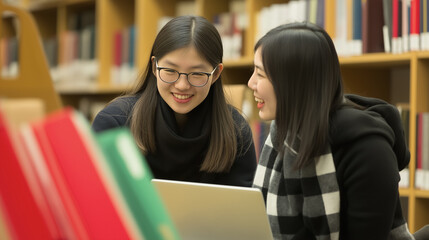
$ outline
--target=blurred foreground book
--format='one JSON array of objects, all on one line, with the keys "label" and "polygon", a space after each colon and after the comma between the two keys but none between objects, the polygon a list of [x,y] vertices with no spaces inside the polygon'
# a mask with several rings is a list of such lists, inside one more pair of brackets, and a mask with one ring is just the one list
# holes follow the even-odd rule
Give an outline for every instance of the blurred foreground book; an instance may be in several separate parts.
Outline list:
[{"label": "blurred foreground book", "polygon": [[[13,239],[179,239],[177,232],[157,193],[150,182],[152,175],[143,157],[139,152],[128,129],[120,129],[98,134],[93,133],[87,120],[78,112],[69,107],[38,120],[25,123],[14,131],[4,119],[0,123],[2,146],[8,142],[9,155],[0,155],[0,164],[8,168],[1,167],[0,198],[1,216],[4,224],[5,234]],[[6,114],[0,109],[0,117]],[[16,152],[24,153],[20,157]],[[16,151],[15,145],[21,150]]]}]

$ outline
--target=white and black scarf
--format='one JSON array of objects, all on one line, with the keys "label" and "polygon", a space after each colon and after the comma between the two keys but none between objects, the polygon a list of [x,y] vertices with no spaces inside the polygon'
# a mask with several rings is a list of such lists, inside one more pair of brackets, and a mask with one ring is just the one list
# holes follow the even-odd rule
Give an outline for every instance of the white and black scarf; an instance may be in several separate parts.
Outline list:
[{"label": "white and black scarf", "polygon": [[296,158],[296,146],[292,147],[285,144],[286,149],[283,155],[279,155],[272,145],[272,137],[276,130],[274,121],[261,154],[253,185],[253,186],[262,190],[266,203],[267,212],[274,238],[277,239],[311,239],[315,237],[318,239],[339,239],[340,221],[340,195],[333,158],[329,148],[324,155],[320,156],[311,164],[300,170],[293,170],[293,166]]}]

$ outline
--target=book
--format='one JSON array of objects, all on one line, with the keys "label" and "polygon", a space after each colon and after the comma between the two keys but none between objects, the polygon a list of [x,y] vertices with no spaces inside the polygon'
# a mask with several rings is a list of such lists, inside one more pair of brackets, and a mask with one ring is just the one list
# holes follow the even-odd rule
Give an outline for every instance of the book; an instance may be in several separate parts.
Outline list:
[{"label": "book", "polygon": [[63,234],[61,239],[89,239],[88,235],[83,226],[82,220],[79,216],[75,207],[70,200],[72,196],[66,187],[65,181],[55,162],[52,152],[49,151],[49,148],[44,148],[40,147],[38,141],[42,141],[42,139],[37,139],[35,131],[37,131],[37,128],[33,128],[28,124],[26,124],[21,127],[20,131],[21,141],[23,148],[30,158],[30,163],[35,172],[36,177],[34,181],[41,185],[41,195],[48,204],[50,208],[45,212],[49,212],[61,228]]},{"label": "book", "polygon": [[361,0],[353,0],[352,13],[352,54],[354,55],[358,55],[362,54],[362,7]]},{"label": "book", "polygon": [[[316,24],[321,27],[324,28],[325,28],[325,15],[324,17],[325,11],[325,1],[327,0],[319,0],[317,1],[316,20]],[[301,2],[303,2],[302,0]]]},{"label": "book", "polygon": [[177,231],[157,191],[151,182],[153,177],[150,169],[144,157],[138,149],[131,134],[127,128],[118,128],[116,129],[108,130],[97,134],[97,141],[104,153],[108,171],[112,173],[114,180],[125,200],[129,209],[137,223],[142,235],[147,239],[156,240],[171,240],[180,239]]},{"label": "book", "polygon": [[425,146],[428,146],[429,138],[429,112],[421,112],[417,114],[416,121],[417,132],[416,137],[416,141],[417,145],[416,150],[416,160],[415,183],[415,187],[419,189],[429,189],[426,183],[428,181],[426,177],[427,176],[426,171],[429,159],[429,149]]},{"label": "book", "polygon": [[362,53],[384,52],[383,27],[384,23],[383,18],[383,5],[382,0],[363,0],[362,3]]},{"label": "book", "polygon": [[420,0],[411,0],[410,27],[410,49],[411,51],[420,50]]},{"label": "book", "polygon": [[[61,239],[61,234],[56,224],[52,219],[48,211],[46,211],[47,206],[40,194],[40,188],[34,180],[34,173],[29,165],[28,159],[22,150],[17,134],[14,130],[15,128],[8,120],[14,112],[6,112],[0,107],[0,144],[1,148],[0,163],[0,205],[1,211],[6,223],[5,234],[9,233],[15,239]],[[8,118],[4,117],[9,114]]]},{"label": "book", "polygon": [[410,33],[409,25],[410,21],[410,0],[402,0],[402,48],[403,52],[408,52],[410,49],[410,43],[409,39]]},{"label": "book", "polygon": [[[404,138],[405,136],[407,146],[409,146],[409,127],[410,129],[409,123],[409,119],[410,107],[409,103],[397,103],[396,106],[398,110],[401,117],[401,121],[404,132]],[[400,176],[400,178],[399,187],[406,188],[410,187],[409,183],[410,179],[408,166],[399,172]]]},{"label": "book", "polygon": [[402,51],[402,40],[400,36],[400,29],[399,25],[400,21],[399,16],[399,0],[393,0],[392,3],[392,52],[395,53],[401,53]]},{"label": "book", "polygon": [[335,20],[336,18],[335,27],[335,40],[334,42],[339,56],[347,55],[348,48],[347,45],[347,31],[348,33],[347,26],[347,6],[346,1],[342,0],[336,0],[335,7],[336,5]]},{"label": "book", "polygon": [[429,20],[428,16],[429,8],[429,1],[427,0],[421,0],[422,2],[422,23],[421,42],[421,50],[429,50]]},{"label": "book", "polygon": [[88,122],[81,114],[69,107],[49,115],[41,121],[35,122],[30,125],[42,154],[50,175],[55,185],[44,189],[51,191],[58,196],[65,210],[74,232],[80,239],[138,239],[142,238],[124,205],[124,201],[115,186],[110,184],[109,176],[103,172],[103,155],[99,149]]},{"label": "book", "polygon": [[393,13],[392,6],[392,0],[383,0],[383,15],[384,21],[383,32],[384,48],[386,53],[392,52],[392,11]]},{"label": "book", "polygon": [[6,216],[4,214],[4,210],[2,208],[1,197],[0,200],[0,239],[7,240],[13,239],[12,238],[8,229],[9,227],[5,224],[7,224]]}]

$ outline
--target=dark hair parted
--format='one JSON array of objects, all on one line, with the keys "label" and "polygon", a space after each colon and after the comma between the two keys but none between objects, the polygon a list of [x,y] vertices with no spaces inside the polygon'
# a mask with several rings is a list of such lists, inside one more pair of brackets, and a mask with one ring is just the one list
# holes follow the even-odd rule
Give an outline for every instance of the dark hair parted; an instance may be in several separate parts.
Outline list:
[{"label": "dark hair parted", "polygon": [[273,29],[260,39],[255,46],[255,50],[260,48],[262,55],[262,60],[265,71],[274,88],[277,104],[275,121],[277,126],[277,131],[274,143],[277,148],[284,150],[284,141],[293,147],[298,138],[300,142],[295,167],[302,168],[312,161],[315,157],[324,153],[329,139],[329,128],[330,114],[341,106],[343,102],[343,88],[339,60],[333,42],[327,33],[320,27],[311,23],[303,22],[282,25]]},{"label": "dark hair parted", "polygon": [[[182,16],[174,18],[170,21],[161,29],[156,38],[152,48],[150,57],[154,56],[156,59],[160,59],[167,54],[178,49],[189,47],[194,47],[201,57],[205,59],[214,67],[222,63],[223,53],[223,49],[220,36],[216,28],[208,21],[205,18],[197,16]],[[210,88],[211,93],[207,96],[213,104],[211,107],[212,115],[210,142],[205,158],[200,168],[201,171],[212,172],[227,172],[231,167],[237,153],[237,142],[235,129],[231,111],[226,102],[223,90],[222,82],[219,75],[219,79]],[[155,111],[159,101],[160,96],[157,89],[156,77],[153,73],[153,64],[149,58],[146,69],[139,82],[129,94],[133,95],[141,93],[141,96],[134,106],[130,122],[130,127],[138,146],[145,153],[156,153],[155,134]]]}]

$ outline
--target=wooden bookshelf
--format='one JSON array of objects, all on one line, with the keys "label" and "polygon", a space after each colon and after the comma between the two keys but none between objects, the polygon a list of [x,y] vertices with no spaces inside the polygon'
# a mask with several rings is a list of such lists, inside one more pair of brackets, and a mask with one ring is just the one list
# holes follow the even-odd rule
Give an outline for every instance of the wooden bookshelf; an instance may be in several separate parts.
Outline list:
[{"label": "wooden bookshelf", "polygon": [[[113,98],[129,88],[115,85],[112,82],[111,70],[114,60],[112,48],[113,44],[113,33],[119,29],[135,25],[137,33],[137,44],[135,52],[137,69],[142,70],[147,63],[152,44],[156,35],[158,22],[163,16],[174,16],[176,12],[176,5],[185,0],[34,0],[26,0],[25,5],[33,15],[39,27],[42,37],[59,36],[67,29],[67,23],[72,13],[84,11],[94,11],[96,21],[96,58],[98,62],[98,76],[91,86],[85,87],[58,87],[57,90],[65,103],[77,105],[80,99],[84,97],[96,100]],[[409,145],[411,154],[410,168],[410,187],[400,189],[401,198],[407,198],[408,220],[410,231],[414,232],[424,225],[429,223],[429,191],[415,189],[414,181],[416,164],[416,116],[418,112],[429,111],[429,51],[397,54],[383,53],[374,53],[348,57],[340,57],[341,69],[343,76],[346,92],[381,98],[394,104],[407,101],[410,105]],[[253,50],[256,39],[259,13],[263,7],[267,7],[272,4],[290,2],[287,0],[244,0],[246,5],[247,28],[244,34],[243,56],[239,60],[225,60],[225,74],[224,83],[237,83],[246,84],[252,73],[253,61]],[[195,4],[195,14],[203,16],[212,21],[216,14],[229,11],[229,5],[232,0],[192,0]],[[327,16],[327,30],[332,37],[336,34],[332,31],[335,22]],[[330,17],[335,11],[327,7],[326,12]],[[326,0],[326,4],[332,4],[334,0]],[[65,48],[60,42],[59,48]]]}]

